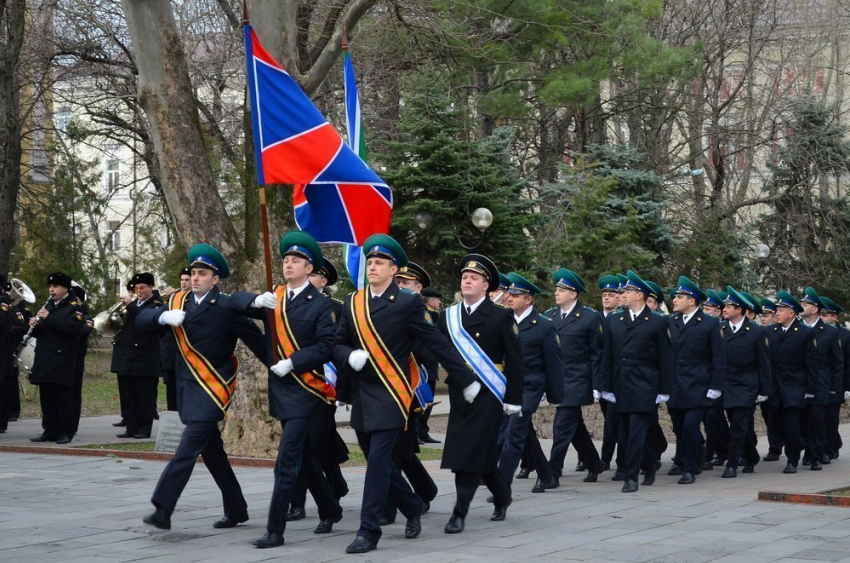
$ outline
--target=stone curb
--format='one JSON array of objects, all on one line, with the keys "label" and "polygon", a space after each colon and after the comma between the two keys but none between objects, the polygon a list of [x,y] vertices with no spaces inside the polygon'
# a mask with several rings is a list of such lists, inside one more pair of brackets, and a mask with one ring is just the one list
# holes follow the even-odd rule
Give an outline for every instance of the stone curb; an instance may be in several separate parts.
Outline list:
[{"label": "stone curb", "polygon": [[850,497],[844,496],[833,495],[828,492],[822,493],[793,493],[766,491],[759,491],[757,500],[798,504],[822,505],[827,506],[850,507]]}]

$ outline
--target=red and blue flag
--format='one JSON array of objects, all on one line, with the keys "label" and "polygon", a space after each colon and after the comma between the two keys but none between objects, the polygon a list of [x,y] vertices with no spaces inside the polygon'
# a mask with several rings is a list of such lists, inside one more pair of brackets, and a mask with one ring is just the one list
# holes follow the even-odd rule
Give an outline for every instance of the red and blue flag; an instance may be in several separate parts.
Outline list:
[{"label": "red and blue flag", "polygon": [[251,105],[258,180],[260,184],[295,184],[294,200],[296,224],[319,241],[361,245],[372,234],[389,232],[393,202],[391,189],[351,148],[317,109],[292,77],[264,50],[250,24],[244,27],[249,92]]}]

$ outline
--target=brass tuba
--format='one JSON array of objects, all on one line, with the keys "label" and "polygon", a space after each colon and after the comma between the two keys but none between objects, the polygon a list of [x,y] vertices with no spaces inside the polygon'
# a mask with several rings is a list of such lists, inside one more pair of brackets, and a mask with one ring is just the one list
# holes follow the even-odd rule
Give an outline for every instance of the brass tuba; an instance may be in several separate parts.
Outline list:
[{"label": "brass tuba", "polygon": [[13,306],[18,305],[21,301],[25,301],[28,303],[35,303],[36,299],[35,295],[31,289],[22,281],[16,278],[11,278],[9,282],[11,286],[10,298]]},{"label": "brass tuba", "polygon": [[107,310],[100,312],[94,319],[94,329],[102,336],[111,338],[118,334],[121,330],[123,325],[124,315],[126,311],[126,306],[121,300]]}]

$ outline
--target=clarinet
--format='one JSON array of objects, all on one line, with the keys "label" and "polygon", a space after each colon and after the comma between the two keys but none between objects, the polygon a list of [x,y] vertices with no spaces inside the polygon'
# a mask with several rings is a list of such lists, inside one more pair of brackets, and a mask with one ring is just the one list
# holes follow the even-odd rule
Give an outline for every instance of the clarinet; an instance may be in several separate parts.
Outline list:
[{"label": "clarinet", "polygon": [[[40,324],[43,318],[39,317],[36,321],[28,330],[24,337],[20,346],[22,347],[26,345],[31,339],[33,330]],[[51,300],[52,299],[48,298],[39,310],[44,308],[48,305]]]}]

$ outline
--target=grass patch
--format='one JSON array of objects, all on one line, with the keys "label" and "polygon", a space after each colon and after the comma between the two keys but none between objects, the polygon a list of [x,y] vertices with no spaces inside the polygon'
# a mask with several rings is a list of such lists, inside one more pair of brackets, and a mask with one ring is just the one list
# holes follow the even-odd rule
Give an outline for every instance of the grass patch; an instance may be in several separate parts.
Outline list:
[{"label": "grass patch", "polygon": [[[366,466],[366,461],[365,456],[360,448],[358,444],[347,444],[349,451],[349,461],[341,465],[341,467],[345,467]],[[442,459],[442,450],[433,448],[423,448],[421,452],[416,455],[422,461],[438,460]]]},{"label": "grass patch", "polygon": [[844,487],[846,488],[837,489],[833,490],[825,491],[819,494],[846,497],[850,497],[850,487]]},{"label": "grass patch", "polygon": [[93,444],[78,446],[80,449],[103,450],[137,451],[144,451],[146,452],[155,450],[155,442],[131,442],[129,443],[99,444]]}]

